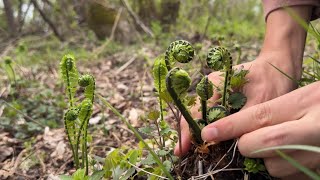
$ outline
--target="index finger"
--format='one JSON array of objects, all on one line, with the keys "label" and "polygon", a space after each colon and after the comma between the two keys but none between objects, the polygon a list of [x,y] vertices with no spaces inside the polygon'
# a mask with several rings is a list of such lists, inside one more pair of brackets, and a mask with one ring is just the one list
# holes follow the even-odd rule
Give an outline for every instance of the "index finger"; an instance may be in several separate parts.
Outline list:
[{"label": "index finger", "polygon": [[[318,94],[311,91],[315,89],[313,89],[310,84],[308,87],[301,88],[285,95],[269,101],[250,107],[239,112],[226,117],[219,120],[203,128],[202,133],[202,139],[205,141],[214,141],[218,142],[239,137],[244,134],[255,130],[260,128],[269,126],[281,123],[286,121],[297,120],[304,116],[305,112],[305,106],[309,104],[310,106],[310,99],[314,98],[311,94]],[[311,95],[307,99],[305,94]]]}]

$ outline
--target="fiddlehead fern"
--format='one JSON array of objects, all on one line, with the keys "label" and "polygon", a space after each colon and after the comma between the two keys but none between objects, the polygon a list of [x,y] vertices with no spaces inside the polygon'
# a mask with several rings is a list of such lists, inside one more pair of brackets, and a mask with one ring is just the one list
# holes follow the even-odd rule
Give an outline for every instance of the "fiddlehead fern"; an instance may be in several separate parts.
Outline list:
[{"label": "fiddlehead fern", "polygon": [[196,91],[201,100],[202,114],[202,118],[206,124],[208,124],[207,119],[207,100],[209,100],[213,95],[213,85],[211,81],[209,81],[207,76],[204,76],[201,81],[197,84]]},{"label": "fiddlehead fern", "polygon": [[208,124],[220,119],[227,116],[228,114],[229,116],[229,113],[227,109],[223,106],[219,105],[216,105],[216,106],[209,108],[208,112],[207,113],[207,118]]},{"label": "fiddlehead fern", "polygon": [[90,99],[93,104],[94,97],[95,85],[95,80],[93,76],[89,74],[85,74],[80,77],[78,81],[80,86],[85,88],[84,93],[85,97]]},{"label": "fiddlehead fern", "polygon": [[[79,147],[81,143],[82,158],[81,167],[86,168],[85,173],[88,174],[88,166],[87,139],[87,135],[88,123],[92,113],[94,97],[95,85],[95,80],[93,76],[89,74],[84,75],[78,78],[78,72],[76,66],[74,57],[71,55],[65,55],[62,59],[60,65],[61,72],[63,80],[66,85],[66,89],[69,101],[69,110],[65,114],[64,119],[66,132],[70,143],[76,167],[77,170],[80,164],[79,161]],[[85,88],[84,93],[85,99],[77,106],[74,98],[78,85]]]},{"label": "fiddlehead fern", "polygon": [[222,47],[218,46],[220,47],[215,47],[210,49],[207,56],[207,63],[208,67],[216,71],[223,70],[225,71],[224,86],[222,97],[222,106],[226,106],[226,100],[227,92],[230,88],[230,83],[232,75],[232,58],[230,53],[226,48]]},{"label": "fiddlehead fern", "polygon": [[188,41],[182,40],[178,40],[173,42],[172,42],[167,49],[165,53],[165,61],[168,71],[171,70],[173,64],[177,61],[181,63],[187,63],[191,61],[193,59],[194,55],[194,49]]},{"label": "fiddlehead fern", "polygon": [[4,60],[5,63],[4,68],[7,74],[10,81],[11,81],[11,85],[13,84],[12,82],[14,82],[14,85],[17,86],[16,74],[15,73],[14,69],[12,65],[12,59],[9,57],[5,57]]},{"label": "fiddlehead fern", "polygon": [[[164,56],[160,56],[156,58],[153,66],[152,73],[153,76],[155,89],[156,89],[159,95],[160,116],[160,122],[164,122],[164,115],[165,103],[164,105],[163,100],[161,97],[167,92],[166,85],[166,76],[168,72],[164,59]],[[158,129],[160,140],[160,144],[164,145],[162,146],[164,147],[165,146],[165,142],[164,138],[160,135],[160,129],[158,124],[157,122],[155,123]]]},{"label": "fiddlehead fern", "polygon": [[62,76],[62,78],[66,85],[66,89],[68,93],[69,102],[69,106],[72,107],[74,107],[74,97],[78,83],[78,72],[76,68],[75,61],[74,57],[71,55],[65,55],[60,63],[60,68]]},{"label": "fiddlehead fern", "polygon": [[75,121],[77,119],[78,115],[78,111],[74,109],[71,109],[67,111],[65,115],[66,120],[69,121]]},{"label": "fiddlehead fern", "polygon": [[189,87],[191,83],[191,80],[187,72],[179,68],[175,68],[171,70],[170,70],[166,78],[166,83],[167,89],[170,95],[178,108],[188,123],[190,127],[192,130],[196,143],[200,144],[203,142],[201,138],[201,130],[198,124],[195,122],[190,113],[181,99],[181,94],[182,96],[186,92]]}]

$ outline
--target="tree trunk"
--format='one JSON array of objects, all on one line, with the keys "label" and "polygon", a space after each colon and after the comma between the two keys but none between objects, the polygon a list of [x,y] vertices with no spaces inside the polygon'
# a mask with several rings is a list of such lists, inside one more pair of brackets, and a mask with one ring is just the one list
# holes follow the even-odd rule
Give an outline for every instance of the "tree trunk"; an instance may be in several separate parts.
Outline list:
[{"label": "tree trunk", "polygon": [[8,29],[11,37],[13,37],[17,36],[17,25],[15,21],[13,9],[12,5],[11,0],[3,0],[4,7],[7,21]]},{"label": "tree trunk", "polygon": [[144,24],[147,24],[145,25],[150,26],[151,22],[152,21],[157,19],[157,13],[156,8],[154,2],[155,1],[145,0],[139,0],[138,2],[137,0],[138,16],[140,17]]},{"label": "tree trunk", "polygon": [[180,6],[180,0],[162,0],[161,3],[161,22],[163,26],[163,30],[166,32],[168,32],[170,29],[170,25],[176,23],[176,19],[178,18]]}]

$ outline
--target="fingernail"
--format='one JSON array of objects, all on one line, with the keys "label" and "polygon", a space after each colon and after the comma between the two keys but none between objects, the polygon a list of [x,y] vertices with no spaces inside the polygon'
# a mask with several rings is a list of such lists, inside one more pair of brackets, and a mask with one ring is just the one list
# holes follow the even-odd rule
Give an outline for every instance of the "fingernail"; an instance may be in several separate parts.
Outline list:
[{"label": "fingernail", "polygon": [[204,128],[202,131],[201,136],[202,134],[202,139],[205,141],[211,141],[215,140],[218,136],[218,132],[217,128],[213,127],[209,128]]}]

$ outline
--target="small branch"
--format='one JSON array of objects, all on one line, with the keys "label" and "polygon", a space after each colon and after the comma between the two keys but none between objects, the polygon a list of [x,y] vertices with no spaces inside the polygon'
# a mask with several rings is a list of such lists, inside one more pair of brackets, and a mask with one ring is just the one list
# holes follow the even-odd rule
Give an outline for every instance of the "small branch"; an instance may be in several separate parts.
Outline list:
[{"label": "small branch", "polygon": [[198,124],[194,120],[191,115],[188,111],[186,107],[181,100],[175,91],[172,83],[171,76],[174,69],[172,69],[167,76],[166,81],[167,89],[170,95],[183,116],[189,125],[193,132],[192,132],[194,136],[196,143],[201,144],[203,143],[203,141],[201,137],[201,130]]},{"label": "small branch", "polygon": [[57,29],[53,23],[49,18],[50,17],[47,17],[45,13],[40,7],[37,1],[38,0],[31,0],[31,1],[35,8],[40,14],[43,19],[50,27],[53,31],[55,35],[60,41],[64,41],[64,39]]},{"label": "small branch", "polygon": [[138,58],[134,57],[136,56],[133,57],[118,69],[115,73],[117,75],[123,71],[125,69]]},{"label": "small branch", "polygon": [[143,31],[153,38],[154,36],[153,32],[142,22],[138,16],[138,15],[135,14],[132,9],[129,5],[127,1],[125,0],[121,0],[122,3],[125,7],[129,13],[130,15],[133,19],[136,25],[140,27]]}]

